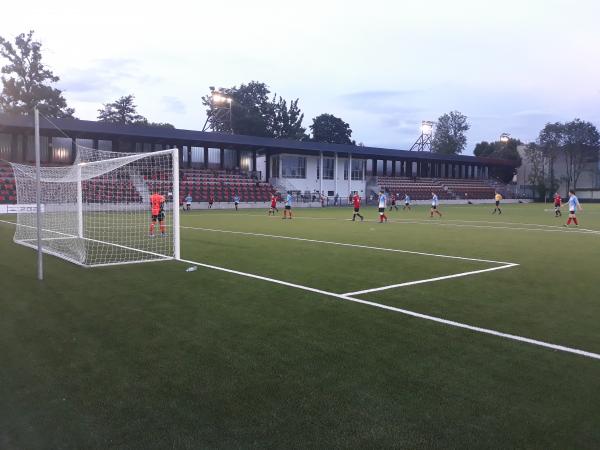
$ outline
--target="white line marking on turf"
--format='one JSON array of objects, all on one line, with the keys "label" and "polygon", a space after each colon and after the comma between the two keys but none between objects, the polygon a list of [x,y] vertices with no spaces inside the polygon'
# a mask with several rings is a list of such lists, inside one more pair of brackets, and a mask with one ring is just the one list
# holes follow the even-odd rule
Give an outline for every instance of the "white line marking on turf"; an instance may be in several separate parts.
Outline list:
[{"label": "white line marking on turf", "polygon": [[[181,262],[194,265],[269,282],[325,295],[343,300],[391,311],[418,318],[472,331],[495,336],[503,338],[563,352],[574,354],[588,358],[600,360],[600,354],[560,345],[548,343],[543,341],[533,339],[466,324],[437,317],[419,313],[374,302],[358,299],[347,295],[330,292],[266,277],[207,264],[185,259],[180,259]],[[14,225],[16,224],[10,221],[0,220],[2,222]]]},{"label": "white line marking on turf", "polygon": [[342,294],[342,295],[347,296],[359,295],[374,292],[420,284],[455,278],[478,274],[481,273],[505,269],[517,266],[519,265],[515,263],[512,263],[496,267],[460,273],[438,277],[407,282],[385,286]]},{"label": "white line marking on turf", "polygon": [[[600,234],[600,230],[596,230],[583,228],[566,228],[563,226],[508,222],[478,221],[473,221],[450,219],[435,219],[431,220],[423,219],[406,219],[401,218],[397,219],[390,219],[388,223],[393,223],[420,224],[456,227],[475,228],[484,228],[504,230],[513,230],[537,232],[551,232],[566,233],[589,234]],[[301,216],[296,215],[293,220],[312,220],[351,221],[351,219],[344,218]],[[211,216],[222,215],[232,217],[267,217],[263,214],[252,214],[242,213],[238,214],[228,213],[210,213]],[[525,225],[520,227],[500,226],[469,225],[473,223],[491,223],[519,225]],[[378,222],[378,219],[365,219],[364,222]],[[540,229],[539,227],[552,228],[557,229]],[[538,227],[539,228],[528,228],[523,226]],[[459,224],[448,223],[450,222],[459,222]]]},{"label": "white line marking on turf", "polygon": [[342,300],[358,303],[382,309],[391,311],[418,318],[472,331],[495,336],[507,339],[531,344],[537,346],[574,354],[594,359],[600,360],[600,354],[555,344],[489,329],[466,324],[437,317],[411,311],[366,300],[359,299],[346,295],[330,292],[266,277],[198,262],[193,260],[181,259],[180,261],[185,263],[234,274],[308,291],[336,298]]},{"label": "white line marking on turf", "polygon": [[344,243],[312,239],[260,233],[256,233],[215,229],[199,227],[180,226],[180,228],[193,230],[214,232],[262,237],[282,239],[333,245],[384,251],[436,257],[463,260],[488,263],[506,265],[519,265],[515,263],[475,258],[437,254],[398,249],[394,249],[371,246],[356,244]]}]

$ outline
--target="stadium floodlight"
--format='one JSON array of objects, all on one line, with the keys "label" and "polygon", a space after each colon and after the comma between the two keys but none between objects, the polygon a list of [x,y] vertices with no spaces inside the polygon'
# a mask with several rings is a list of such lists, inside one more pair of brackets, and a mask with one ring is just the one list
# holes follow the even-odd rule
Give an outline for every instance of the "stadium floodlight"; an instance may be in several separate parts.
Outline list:
[{"label": "stadium floodlight", "polygon": [[232,109],[233,99],[231,93],[231,89],[210,87],[211,93],[209,100],[210,108],[207,114],[207,118],[201,131],[206,131],[208,127],[215,131],[223,131],[223,128],[227,129],[232,132]]},{"label": "stadium floodlight", "polygon": [[510,139],[510,134],[508,133],[502,133],[500,137],[500,142],[505,143],[507,143]]},{"label": "stadium floodlight", "polygon": [[[102,151],[78,146],[74,165],[57,167],[42,167],[39,171],[41,190],[40,207],[36,208],[36,167],[11,162],[15,176],[17,195],[17,223],[14,242],[36,249],[36,234],[40,232],[42,251],[82,266],[89,267],[179,259],[179,165],[177,148],[149,153],[123,153]],[[150,196],[155,193],[165,196],[163,231],[155,237],[149,233],[151,219]]]},{"label": "stadium floodlight", "polygon": [[431,135],[433,131],[434,123],[433,121],[422,121],[421,126],[421,130],[422,134],[427,135]]}]

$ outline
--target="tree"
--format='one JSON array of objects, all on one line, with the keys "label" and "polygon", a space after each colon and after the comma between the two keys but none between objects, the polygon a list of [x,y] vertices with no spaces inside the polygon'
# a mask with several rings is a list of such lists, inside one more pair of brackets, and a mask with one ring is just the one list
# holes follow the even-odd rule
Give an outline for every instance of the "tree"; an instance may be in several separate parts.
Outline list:
[{"label": "tree", "polygon": [[564,144],[563,151],[566,164],[567,184],[567,188],[577,189],[577,183],[587,163],[597,161],[600,144],[600,135],[597,129],[592,123],[576,119],[564,124]]},{"label": "tree", "polygon": [[137,107],[134,103],[135,96],[131,95],[123,96],[111,103],[103,104],[103,109],[98,109],[98,120],[102,122],[125,124],[147,124],[148,122],[146,118],[137,113]]},{"label": "tree", "polygon": [[564,144],[565,125],[559,122],[554,123],[547,123],[544,128],[540,131],[537,141],[539,146],[539,150],[543,152],[548,166],[549,184],[549,191],[555,191],[558,187],[559,183],[557,183],[555,176],[555,166],[556,160]]},{"label": "tree", "polygon": [[152,127],[157,127],[164,128],[175,129],[175,126],[169,123],[163,122],[150,122],[146,119],[144,117],[144,120],[140,120],[136,122],[133,123],[136,125],[142,125]]},{"label": "tree", "polygon": [[535,187],[536,190],[540,199],[545,199],[549,191],[553,193],[553,186],[548,184],[549,180],[547,179],[546,166],[548,165],[546,151],[535,143],[530,143],[525,150],[525,158],[529,161],[530,172],[528,178],[528,182]]},{"label": "tree", "polygon": [[520,164],[521,160],[517,147],[523,143],[520,140],[511,138],[505,142],[499,141],[491,142],[483,141],[475,145],[474,155],[480,157],[485,157],[518,161]]},{"label": "tree", "polygon": [[[522,162],[521,157],[518,151],[517,147],[523,143],[520,140],[511,138],[505,142],[500,141],[492,142],[482,141],[475,146],[474,152],[474,156],[509,160],[516,161],[519,167]],[[504,182],[510,182],[515,173],[515,169],[508,167],[492,167],[490,173],[492,177],[501,179]]]},{"label": "tree", "polygon": [[287,102],[280,96],[278,102],[273,98],[273,113],[271,127],[271,136],[277,138],[285,138],[297,140],[302,140],[306,138],[306,128],[302,127],[302,123],[304,115],[298,106],[299,99],[292,100],[288,109]]},{"label": "tree", "polygon": [[453,111],[439,117],[436,126],[435,133],[433,137],[431,146],[432,152],[443,154],[458,154],[462,152],[466,146],[467,140],[465,133],[469,130],[470,126],[467,121],[467,117],[458,111]]},{"label": "tree", "polygon": [[8,64],[1,68],[2,75],[3,89],[0,95],[0,109],[6,112],[11,112],[17,114],[29,114],[36,105],[40,112],[48,117],[57,118],[73,117],[74,109],[67,107],[67,103],[60,90],[50,86],[59,81],[58,77],[42,63],[41,43],[33,39],[34,30],[26,34],[22,33],[15,38],[14,45],[0,36],[0,56],[8,60]]},{"label": "tree", "polygon": [[270,99],[270,89],[264,82],[252,81],[247,84],[221,90],[230,101],[218,103],[213,102],[213,87],[211,93],[202,97],[203,104],[207,107],[207,115],[213,131],[268,137],[296,139],[301,140],[306,138],[305,129],[301,126],[304,117],[298,105],[300,99],[292,100],[289,104],[280,96],[275,95]]},{"label": "tree", "polygon": [[313,119],[313,124],[309,127],[312,132],[312,141],[341,144],[348,144],[355,145],[355,142],[351,139],[352,131],[348,123],[344,122],[342,119],[330,114],[321,114]]}]

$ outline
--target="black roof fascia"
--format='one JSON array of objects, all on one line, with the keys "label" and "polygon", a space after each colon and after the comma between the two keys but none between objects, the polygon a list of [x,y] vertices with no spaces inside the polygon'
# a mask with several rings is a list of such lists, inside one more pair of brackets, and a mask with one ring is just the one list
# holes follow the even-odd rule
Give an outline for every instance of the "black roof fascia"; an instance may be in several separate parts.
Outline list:
[{"label": "black roof fascia", "polygon": [[[462,155],[440,155],[427,152],[419,152],[373,147],[303,141],[221,133],[136,125],[125,125],[74,119],[47,119],[41,116],[39,128],[53,135],[62,135],[57,128],[74,137],[88,137],[112,139],[116,138],[145,139],[182,145],[193,144],[216,147],[246,148],[277,153],[292,153],[318,154],[322,152],[329,155],[337,153],[350,154],[354,157],[365,159],[379,159],[383,158],[419,160],[510,166],[517,166],[513,161]],[[17,128],[26,132],[33,128],[33,116],[0,114],[0,129]]]}]

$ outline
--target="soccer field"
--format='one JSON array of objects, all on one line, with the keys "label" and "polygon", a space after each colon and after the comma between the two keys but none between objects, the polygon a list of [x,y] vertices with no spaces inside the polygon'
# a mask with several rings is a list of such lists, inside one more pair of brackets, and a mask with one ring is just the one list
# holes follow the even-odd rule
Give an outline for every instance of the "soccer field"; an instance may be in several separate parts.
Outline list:
[{"label": "soccer field", "polygon": [[293,221],[269,216],[263,209],[194,211],[181,214],[181,263],[175,261],[84,269],[51,256],[45,257],[46,280],[35,281],[35,252],[12,243],[14,216],[0,216],[0,356],[0,449],[62,448],[141,449],[188,448],[308,448],[389,447],[424,448],[599,448],[600,442],[600,293],[596,284],[600,271],[600,205],[585,205],[579,216],[581,229],[563,229],[567,214],[558,219],[544,204],[503,205],[503,215],[492,215],[490,205],[442,206],[443,218],[430,219],[427,205],[389,213],[389,223],[379,225],[375,208],[364,208],[365,222],[352,222],[350,208],[296,209]]}]

